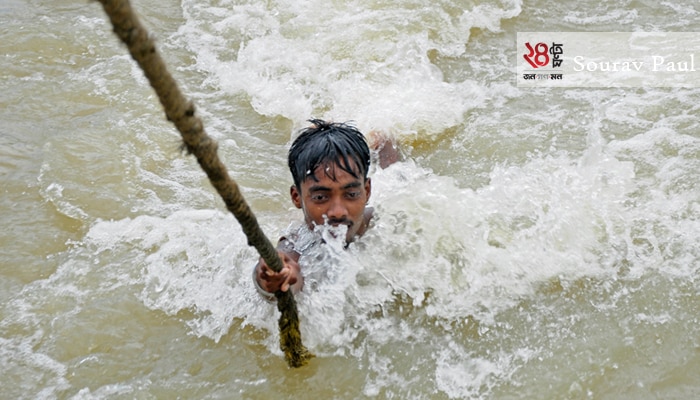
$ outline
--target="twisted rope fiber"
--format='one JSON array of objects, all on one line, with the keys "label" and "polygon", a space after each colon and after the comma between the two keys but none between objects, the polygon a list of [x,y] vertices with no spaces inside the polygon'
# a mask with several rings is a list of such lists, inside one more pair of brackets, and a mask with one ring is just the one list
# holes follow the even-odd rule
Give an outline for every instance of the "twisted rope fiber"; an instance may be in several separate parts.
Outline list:
[{"label": "twisted rope fiber", "polygon": [[[195,105],[184,97],[157,50],[154,43],[146,29],[141,25],[128,0],[99,0],[110,19],[115,33],[128,48],[132,57],[139,65],[158,96],[166,114],[168,120],[174,123],[181,135],[188,153],[193,154],[224,202],[227,208],[239,222],[247,238],[249,246],[254,246],[270,268],[277,272],[281,271],[282,263],[274,247],[262,231],[255,216],[243,197],[236,183],[230,177],[227,170],[217,155],[217,143],[206,134],[201,120],[195,114]],[[279,321],[281,349],[290,368],[304,366],[313,355],[303,346],[299,329],[299,319],[295,300],[290,289],[286,292],[279,291],[275,294],[278,300],[277,307],[281,314]]]}]

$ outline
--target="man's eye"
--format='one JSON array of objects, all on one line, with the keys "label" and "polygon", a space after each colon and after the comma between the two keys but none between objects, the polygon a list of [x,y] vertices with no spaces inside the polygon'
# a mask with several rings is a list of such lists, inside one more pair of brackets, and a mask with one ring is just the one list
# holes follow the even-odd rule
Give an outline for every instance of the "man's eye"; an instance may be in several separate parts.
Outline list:
[{"label": "man's eye", "polygon": [[311,196],[312,201],[314,201],[318,202],[323,201],[327,198],[327,196],[322,194],[317,194]]},{"label": "man's eye", "polygon": [[346,195],[347,197],[352,199],[357,198],[360,196],[360,192],[358,191],[350,191],[352,192],[347,192]]}]

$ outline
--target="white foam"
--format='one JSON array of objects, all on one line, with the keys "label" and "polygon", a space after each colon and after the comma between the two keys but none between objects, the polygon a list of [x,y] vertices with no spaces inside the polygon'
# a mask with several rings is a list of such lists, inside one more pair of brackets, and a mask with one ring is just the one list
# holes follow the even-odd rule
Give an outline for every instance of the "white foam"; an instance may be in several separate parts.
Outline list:
[{"label": "white foam", "polygon": [[[428,53],[435,50],[449,56],[462,55],[472,27],[499,30],[500,21],[520,14],[520,2],[516,1],[498,6],[478,6],[459,15],[450,15],[449,8],[439,13],[424,11],[423,7],[385,8],[371,2],[328,9],[327,4],[310,1],[302,4],[278,2],[270,9],[256,3],[237,5],[235,14],[221,14],[218,6],[199,3],[185,3],[186,26],[181,30],[197,59],[197,67],[209,74],[209,80],[227,94],[246,93],[256,112],[269,117],[282,116],[300,125],[312,116],[342,121],[357,120],[360,128],[385,130],[400,134],[434,134],[459,124],[465,111],[482,103],[483,95],[480,88],[470,81],[446,83],[441,71],[431,62]],[[209,24],[201,23],[202,14],[221,16]],[[413,24],[426,27],[416,31],[404,28]],[[428,35],[425,29],[434,31],[440,35]],[[228,42],[221,41],[225,32]]]}]

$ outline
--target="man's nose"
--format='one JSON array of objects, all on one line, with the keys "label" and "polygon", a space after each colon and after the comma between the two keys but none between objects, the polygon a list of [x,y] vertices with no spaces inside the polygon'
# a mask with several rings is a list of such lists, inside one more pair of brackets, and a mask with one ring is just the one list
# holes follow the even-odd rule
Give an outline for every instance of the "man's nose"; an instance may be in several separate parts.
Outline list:
[{"label": "man's nose", "polygon": [[329,207],[327,214],[329,220],[342,220],[347,218],[347,209],[343,203],[341,199],[333,199]]}]

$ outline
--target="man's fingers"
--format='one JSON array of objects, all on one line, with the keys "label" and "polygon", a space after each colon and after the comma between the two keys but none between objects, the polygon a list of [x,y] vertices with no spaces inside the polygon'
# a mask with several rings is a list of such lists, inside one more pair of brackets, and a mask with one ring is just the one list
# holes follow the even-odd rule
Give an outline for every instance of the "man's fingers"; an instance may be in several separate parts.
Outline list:
[{"label": "man's fingers", "polygon": [[262,268],[262,278],[267,281],[282,281],[288,278],[290,274],[290,270],[287,268],[283,268],[279,273],[275,272],[268,268]]},{"label": "man's fingers", "polygon": [[278,273],[274,271],[265,265],[263,265],[261,269],[262,273],[263,276],[268,278],[273,277],[275,277],[275,275],[283,274],[285,270],[284,269]]},{"label": "man's fingers", "polygon": [[286,291],[292,286],[297,283],[298,278],[290,273],[285,280],[284,284],[282,286],[282,291]]},{"label": "man's fingers", "polygon": [[260,264],[260,281],[265,290],[271,292],[278,290],[284,291],[285,292],[289,290],[298,280],[294,270],[286,262],[280,272],[276,272],[270,268],[264,262]]}]

